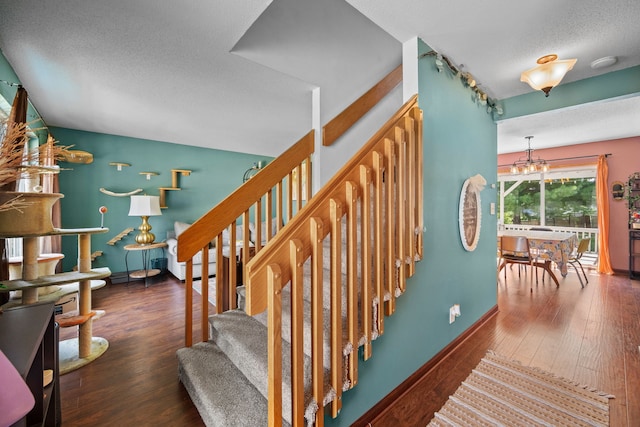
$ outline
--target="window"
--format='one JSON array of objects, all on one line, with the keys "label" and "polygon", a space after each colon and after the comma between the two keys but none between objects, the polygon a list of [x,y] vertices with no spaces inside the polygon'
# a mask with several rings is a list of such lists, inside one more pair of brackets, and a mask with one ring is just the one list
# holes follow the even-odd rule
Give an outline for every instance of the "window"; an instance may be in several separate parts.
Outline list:
[{"label": "window", "polygon": [[520,224],[534,226],[546,226],[567,228],[597,228],[596,177],[596,167],[588,167],[579,169],[554,170],[543,174],[515,175],[501,175],[498,180],[500,184],[499,197],[499,220],[504,224]]}]

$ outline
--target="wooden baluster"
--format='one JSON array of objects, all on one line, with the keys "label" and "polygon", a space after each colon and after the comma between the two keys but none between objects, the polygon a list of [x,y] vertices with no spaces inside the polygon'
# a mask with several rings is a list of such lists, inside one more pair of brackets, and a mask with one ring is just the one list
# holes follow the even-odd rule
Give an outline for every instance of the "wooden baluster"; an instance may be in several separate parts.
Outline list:
[{"label": "wooden baluster", "polygon": [[316,414],[316,425],[319,427],[323,426],[324,411],[322,403],[324,399],[323,339],[323,260],[322,256],[323,224],[322,218],[312,217],[310,221],[311,262],[311,273],[312,277],[311,290],[311,314],[312,336],[311,340],[312,378],[312,393],[314,398],[318,404],[318,410]]},{"label": "wooden baluster", "polygon": [[341,203],[334,199],[330,199],[330,208],[331,234],[330,236],[331,266],[331,344],[331,384],[336,393],[336,397],[332,403],[332,417],[336,417],[342,406],[343,357],[342,308],[342,221],[343,212]]},{"label": "wooden baluster", "polygon": [[423,193],[423,137],[422,139],[423,131],[422,110],[416,106],[412,111],[416,125],[416,151],[414,160],[416,164],[416,176],[412,179],[416,179],[416,191],[415,195],[417,208],[416,213],[416,220],[418,231],[416,243],[416,252],[419,258],[423,259],[423,229],[424,225],[423,220]]},{"label": "wooden baluster", "polygon": [[366,339],[365,340],[363,355],[364,360],[368,360],[371,356],[372,350],[371,346],[372,332],[372,303],[371,256],[371,170],[368,166],[360,165],[360,186],[362,194],[360,207],[361,211],[360,231],[361,235],[361,258],[359,263],[361,271],[361,297],[362,325]]},{"label": "wooden baluster", "polygon": [[292,360],[292,394],[293,402],[292,425],[305,425],[304,415],[305,411],[304,392],[304,352],[303,348],[304,338],[303,334],[304,326],[303,320],[304,316],[303,288],[304,284],[303,261],[303,246],[300,240],[297,239],[290,241],[289,246],[290,252],[289,256],[291,277],[291,338]]},{"label": "wooden baluster", "polygon": [[414,276],[415,268],[415,240],[416,236],[415,231],[416,226],[415,209],[415,204],[417,199],[415,196],[415,172],[416,168],[415,157],[415,131],[414,120],[410,117],[405,117],[406,155],[405,163],[406,175],[406,201],[407,205],[406,214],[406,236],[407,238],[405,252],[409,263],[407,267],[407,273],[408,277]]},{"label": "wooden baluster", "polygon": [[353,351],[349,355],[349,376],[351,383],[351,387],[355,386],[357,382],[358,371],[357,366],[357,351],[359,339],[358,322],[358,304],[357,249],[357,201],[358,193],[356,184],[349,180],[346,184],[347,231],[347,236],[345,236],[347,241],[347,324],[349,340],[353,347]]},{"label": "wooden baluster", "polygon": [[406,256],[406,224],[406,142],[404,129],[397,127],[395,129],[395,137],[397,154],[396,181],[396,200],[395,205],[397,222],[396,227],[397,249],[397,257],[399,264],[398,278],[400,291],[404,293],[406,286],[406,273],[407,269]]},{"label": "wooden baluster", "polygon": [[269,380],[268,387],[268,420],[269,426],[276,427],[282,426],[282,340],[281,317],[282,313],[281,280],[281,274],[280,267],[276,264],[270,264],[267,268],[267,275],[268,319],[268,376]]},{"label": "wooden baluster", "polygon": [[185,273],[185,347],[192,347],[193,337],[193,259],[191,258],[186,261]]},{"label": "wooden baluster", "polygon": [[385,169],[386,191],[386,210],[385,214],[386,234],[385,240],[386,258],[386,273],[387,291],[389,294],[389,300],[386,305],[385,315],[391,315],[395,310],[396,271],[395,240],[395,182],[395,153],[394,142],[386,137],[385,142]]},{"label": "wooden baluster", "polygon": [[374,253],[375,283],[378,300],[377,309],[377,327],[379,335],[384,333],[384,315],[383,311],[384,301],[384,279],[383,275],[384,269],[384,254],[383,250],[384,246],[383,242],[384,230],[383,206],[384,201],[383,188],[384,182],[383,178],[384,170],[384,159],[381,153],[374,151],[373,156],[373,167],[375,187],[375,206],[374,213],[375,217],[374,240]]},{"label": "wooden baluster", "polygon": [[209,328],[208,319],[209,315],[208,308],[209,267],[209,250],[208,246],[203,247],[201,251],[202,262],[201,273],[201,325],[202,341],[205,342],[209,340]]},{"label": "wooden baluster", "polygon": [[221,313],[224,305],[224,299],[223,290],[226,285],[223,280],[226,274],[225,275],[224,269],[229,267],[226,263],[223,253],[223,249],[224,245],[223,240],[223,233],[221,233],[217,236],[216,245],[216,308],[215,313],[217,314]]}]

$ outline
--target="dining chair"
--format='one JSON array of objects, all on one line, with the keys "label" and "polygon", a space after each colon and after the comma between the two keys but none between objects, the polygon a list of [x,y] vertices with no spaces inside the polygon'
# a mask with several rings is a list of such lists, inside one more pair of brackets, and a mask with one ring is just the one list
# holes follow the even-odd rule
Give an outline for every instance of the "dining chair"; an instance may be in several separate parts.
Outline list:
[{"label": "dining chair", "polygon": [[579,243],[577,249],[569,256],[568,263],[574,267],[579,278],[582,287],[584,288],[584,284],[576,263],[580,267],[586,283],[588,284],[588,279],[580,260],[585,252],[588,250],[591,238],[582,238]]},{"label": "dining chair", "polygon": [[[533,257],[535,262],[539,262],[538,261],[543,253],[547,253],[549,251],[542,250],[535,248],[536,249],[531,249],[531,253]],[[528,230],[533,231],[538,231],[551,232],[554,230],[552,229],[547,227],[535,226],[537,227],[532,227]],[[542,281],[544,282],[546,272],[543,268],[542,277]]]},{"label": "dining chair", "polygon": [[[528,265],[532,268],[531,273],[533,276],[534,259],[531,255],[528,239],[524,236],[501,236],[500,253],[500,264],[498,268],[498,273],[509,264]],[[537,270],[536,271],[536,283],[538,283],[538,279]],[[506,269],[505,271],[505,284],[506,282]]]}]

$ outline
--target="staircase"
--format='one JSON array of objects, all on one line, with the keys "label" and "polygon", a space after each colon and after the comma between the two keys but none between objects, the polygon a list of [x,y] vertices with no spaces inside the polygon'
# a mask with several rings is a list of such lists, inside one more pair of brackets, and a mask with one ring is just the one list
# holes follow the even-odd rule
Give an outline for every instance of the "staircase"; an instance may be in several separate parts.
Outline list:
[{"label": "staircase", "polygon": [[[283,199],[283,187],[290,196],[293,186],[302,184],[291,179],[295,169],[300,177],[304,161],[310,184],[310,153],[296,147],[270,164],[239,189],[234,201],[224,201],[180,235],[178,259],[187,263],[186,347],[178,350],[179,376],[207,426],[324,425],[325,409],[332,418],[338,416],[342,403],[342,394],[358,384],[359,351],[364,361],[371,357],[374,340],[384,332],[384,318],[394,312],[396,298],[405,292],[408,277],[413,275],[415,264],[422,256],[422,114],[415,96],[402,107],[322,189],[302,207],[299,200],[294,216],[292,199]],[[212,317],[207,314],[207,274],[203,270],[202,321],[202,342],[192,344],[191,258],[200,250],[205,267],[208,242],[228,226],[234,242],[237,217],[243,218],[242,260],[244,287],[235,288],[236,278],[232,276],[228,283],[216,283],[218,304]],[[255,255],[250,260],[248,224],[251,217],[256,218],[276,218],[278,223],[287,223],[273,236],[268,235],[264,246],[256,239]],[[225,262],[219,249],[217,267],[220,272]],[[241,308],[236,308],[236,291],[243,296]],[[282,206],[286,206],[288,215],[284,222]],[[255,187],[252,191],[242,188],[248,185]],[[230,260],[236,256],[232,245]]]}]

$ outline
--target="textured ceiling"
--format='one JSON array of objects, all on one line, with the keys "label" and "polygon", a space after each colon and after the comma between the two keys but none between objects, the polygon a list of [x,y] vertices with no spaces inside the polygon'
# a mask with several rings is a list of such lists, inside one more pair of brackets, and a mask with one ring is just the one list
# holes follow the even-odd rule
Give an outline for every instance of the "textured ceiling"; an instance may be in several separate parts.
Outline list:
[{"label": "textured ceiling", "polygon": [[[29,92],[30,99],[49,125],[206,147],[268,155],[278,155],[311,128],[311,90],[320,89],[322,121],[326,122],[400,63],[402,42],[417,36],[474,76],[489,95],[499,99],[532,91],[518,79],[522,70],[532,67],[539,56],[550,53],[579,59],[564,83],[640,64],[640,2],[636,0],[597,1],[587,0],[521,2],[454,0],[446,2],[426,2],[422,0],[287,0],[239,2],[234,0],[163,2],[152,0],[70,0],[51,2],[36,0],[0,0],[0,48]],[[536,143],[545,140],[539,130],[527,132],[537,119],[533,116],[526,121],[511,120],[499,123],[499,132],[509,129],[517,145],[525,134],[537,134]],[[620,61],[610,68],[594,70],[588,66],[593,59],[616,54]],[[575,130],[563,140],[583,141],[579,114],[574,111]],[[610,129],[600,112],[590,111],[587,118],[599,117],[600,128]],[[638,113],[637,101],[624,106]],[[547,129],[550,136],[558,133]]]},{"label": "textured ceiling", "polygon": [[499,143],[498,154],[521,151],[528,147],[524,137],[530,135],[535,137],[531,142],[532,148],[538,149],[631,137],[640,136],[640,96],[634,96],[602,101],[583,105],[578,108],[574,107],[534,114],[527,116],[499,121],[497,126]]}]

